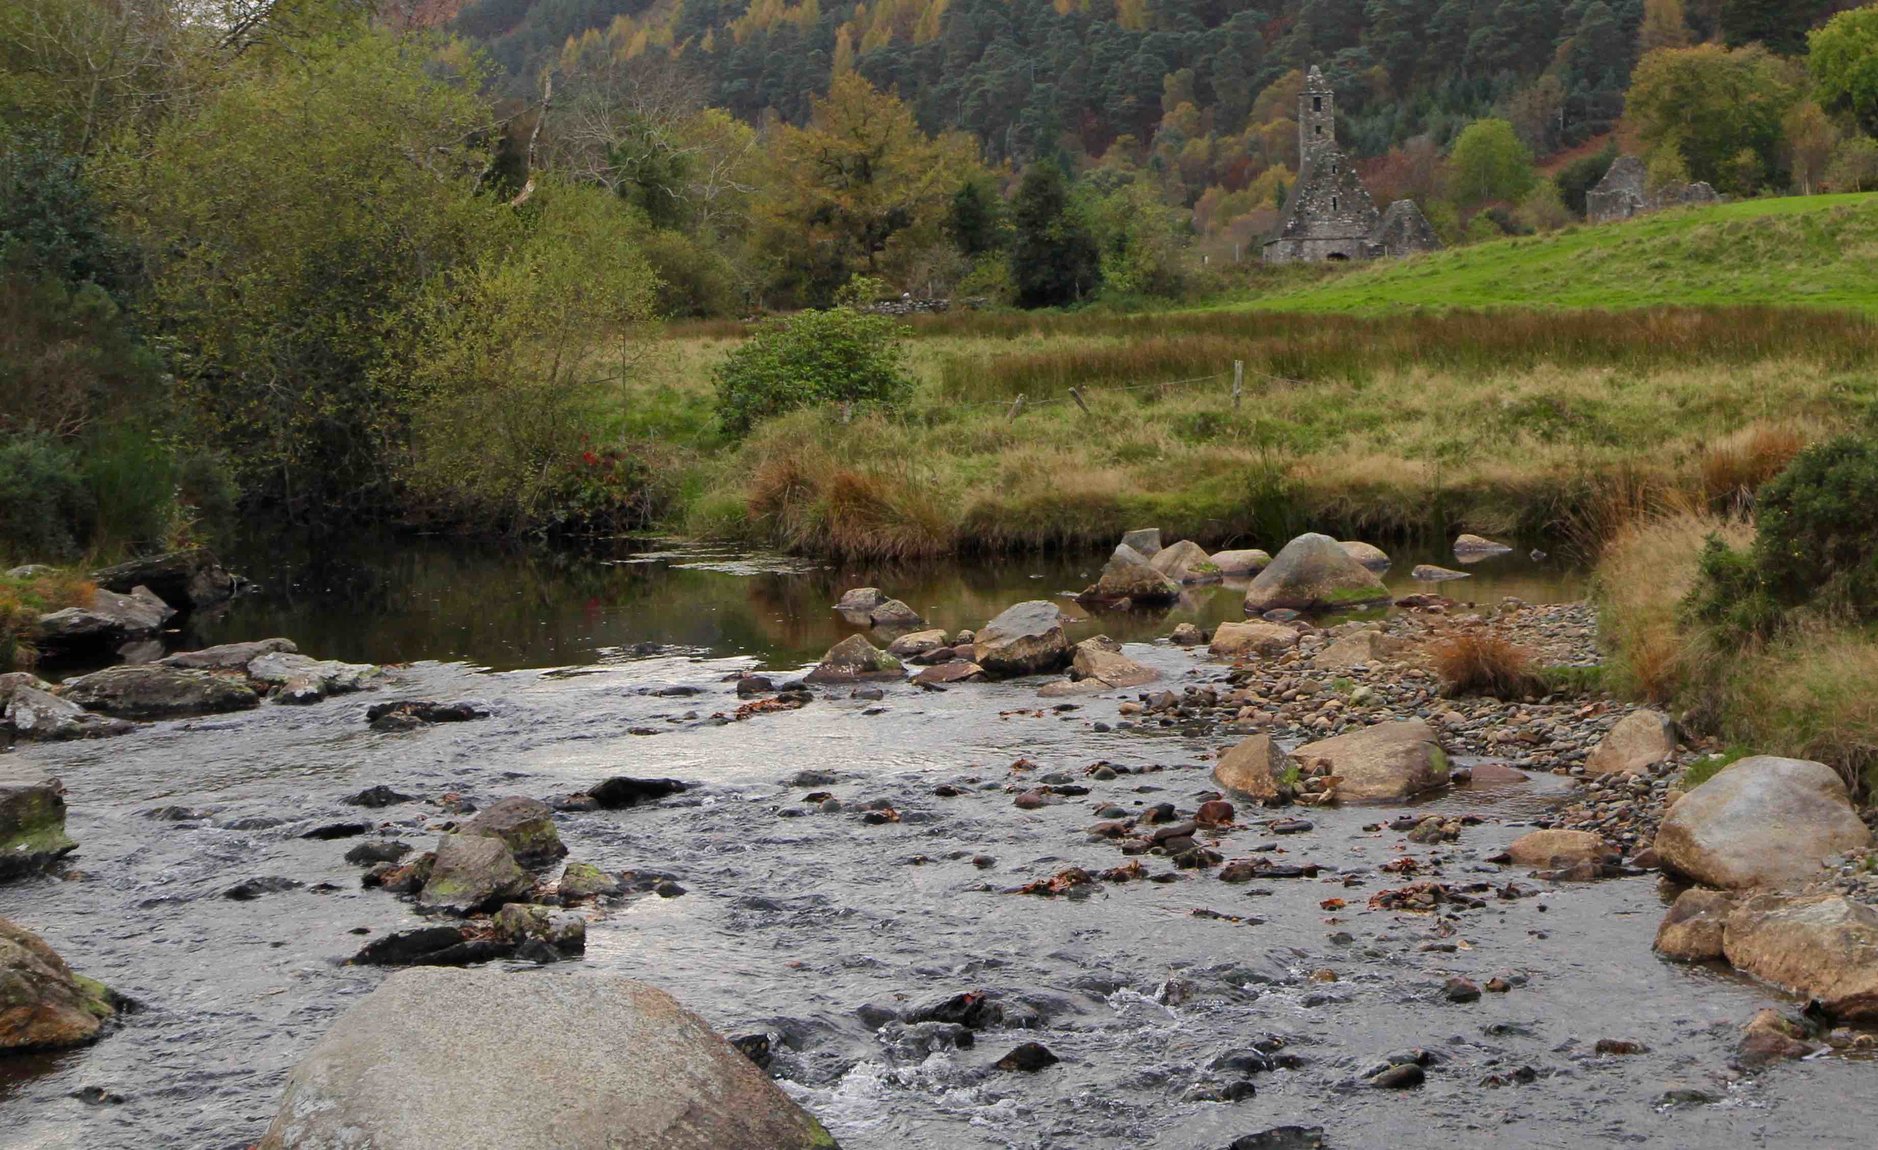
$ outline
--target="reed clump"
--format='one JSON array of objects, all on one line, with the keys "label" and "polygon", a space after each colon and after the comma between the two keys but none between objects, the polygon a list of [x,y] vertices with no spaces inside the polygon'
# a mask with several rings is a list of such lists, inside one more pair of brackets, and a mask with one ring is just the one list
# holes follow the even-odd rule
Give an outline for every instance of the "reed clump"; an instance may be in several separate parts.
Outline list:
[{"label": "reed clump", "polygon": [[1547,693],[1547,682],[1535,669],[1530,651],[1496,635],[1482,630],[1468,630],[1436,640],[1427,647],[1428,662],[1441,682],[1445,693],[1451,696],[1479,695],[1508,701],[1517,701]]}]

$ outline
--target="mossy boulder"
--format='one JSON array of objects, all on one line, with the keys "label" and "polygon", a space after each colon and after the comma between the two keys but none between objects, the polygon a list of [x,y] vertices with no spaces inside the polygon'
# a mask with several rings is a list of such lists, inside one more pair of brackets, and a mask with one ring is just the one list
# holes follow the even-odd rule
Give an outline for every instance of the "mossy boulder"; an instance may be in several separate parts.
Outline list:
[{"label": "mossy boulder", "polygon": [[148,664],[110,667],[69,681],[62,687],[61,697],[89,710],[122,718],[152,720],[237,711],[258,706],[259,698],[249,686],[206,671]]},{"label": "mossy boulder", "polygon": [[1786,886],[1822,876],[1824,860],[1847,851],[1865,849],[1873,837],[1852,806],[1844,783],[1833,769],[1813,761],[1754,755],[1729,765],[1673,803],[1662,820],[1654,844],[1664,867],[1702,884],[1725,889]]},{"label": "mossy boulder", "polygon": [[1254,799],[1267,805],[1279,805],[1289,800],[1295,774],[1290,759],[1268,734],[1254,734],[1220,754],[1212,773],[1215,781],[1228,791]]},{"label": "mossy boulder", "polygon": [[506,844],[499,837],[467,834],[443,834],[439,841],[417,901],[420,907],[466,914],[492,909],[526,896],[533,889],[533,881],[517,862]]},{"label": "mossy boulder", "polygon": [[1117,547],[1105,564],[1096,582],[1078,595],[1078,601],[1087,604],[1115,605],[1120,604],[1147,606],[1171,603],[1178,599],[1181,593],[1179,584],[1156,569],[1147,558],[1130,547],[1123,545]]},{"label": "mossy boulder", "polygon": [[595,898],[616,895],[621,892],[622,886],[617,878],[593,864],[577,861],[569,861],[566,866],[556,888],[564,902],[577,902]]},{"label": "mossy boulder", "polygon": [[1071,647],[1063,629],[1061,612],[1055,604],[1045,600],[1034,600],[1017,604],[1005,610],[975,633],[971,662],[983,670],[987,677],[997,679],[1055,672],[1068,666],[1072,659]]},{"label": "mossy boulder", "polygon": [[1178,583],[1185,584],[1214,582],[1220,579],[1221,571],[1208,552],[1192,541],[1183,540],[1158,552],[1149,561],[1152,568]]},{"label": "mossy boulder", "polygon": [[116,1014],[117,999],[99,982],[77,975],[39,936],[8,920],[0,918],[0,1052],[58,1049],[84,1044],[97,1037],[104,1021]]},{"label": "mossy boulder", "polygon": [[902,665],[897,658],[877,648],[862,635],[852,635],[830,648],[818,665],[804,677],[811,683],[839,683],[872,680],[890,680],[902,678]]},{"label": "mossy boulder", "polygon": [[499,839],[508,846],[516,862],[525,867],[538,868],[551,864],[567,855],[567,849],[560,839],[549,806],[531,798],[515,796],[502,799],[477,814],[460,828],[460,834],[488,836]]},{"label": "mossy boulder", "polygon": [[431,1150],[436,1147],[500,1147],[511,1150],[831,1150],[837,1145],[824,1128],[789,1099],[752,1061],[661,990],[617,975],[586,973],[519,977],[500,971],[421,968],[397,972],[343,1015],[291,1073],[278,1115],[257,1150],[320,1150],[368,1146],[378,1150]]},{"label": "mossy boulder", "polygon": [[1388,570],[1392,564],[1392,560],[1383,550],[1367,542],[1351,540],[1340,541],[1341,548],[1354,560],[1365,568],[1378,573]]},{"label": "mossy boulder", "polygon": [[1210,560],[1222,577],[1240,577],[1257,574],[1271,563],[1271,555],[1259,549],[1238,549],[1214,553]]},{"label": "mossy boulder", "polygon": [[77,844],[65,831],[66,808],[62,788],[56,780],[43,778],[9,765],[0,769],[0,880],[41,870],[76,848]]},{"label": "mossy boulder", "polygon": [[1337,541],[1325,535],[1312,533],[1292,539],[1249,584],[1243,606],[1247,614],[1259,614],[1273,609],[1324,610],[1354,607],[1387,601],[1391,594],[1376,574],[1353,559]]}]

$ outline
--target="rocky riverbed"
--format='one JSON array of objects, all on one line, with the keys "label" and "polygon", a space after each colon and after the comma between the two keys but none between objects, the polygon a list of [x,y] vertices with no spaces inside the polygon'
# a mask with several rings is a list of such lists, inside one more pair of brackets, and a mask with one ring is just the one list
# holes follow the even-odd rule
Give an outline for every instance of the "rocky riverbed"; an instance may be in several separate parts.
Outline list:
[{"label": "rocky riverbed", "polygon": [[[1167,641],[1125,644],[1118,654],[1159,676],[1153,683],[1064,698],[1040,697],[1040,677],[928,690],[894,681],[815,687],[800,707],[737,691],[751,660],[665,655],[578,668],[484,673],[453,663],[394,668],[367,694],[140,727],[110,741],[19,748],[12,759],[63,779],[76,852],[57,873],[0,885],[0,914],[41,934],[75,968],[138,1004],[92,1047],[0,1061],[0,1105],[12,1144],[50,1147],[249,1146],[272,1120],[287,1072],[384,971],[346,962],[371,941],[427,924],[411,901],[365,886],[346,854],[369,836],[429,849],[439,833],[513,795],[560,802],[553,821],[572,858],[644,879],[618,898],[584,905],[586,956],[530,970],[546,979],[594,968],[650,981],[761,1056],[782,1086],[848,1148],[1153,1147],[1210,1150],[1279,1126],[1321,1127],[1329,1146],[1857,1145],[1878,1117],[1871,1056],[1854,1047],[1750,1072],[1739,1068],[1742,1030],[1762,1007],[1799,1005],[1722,967],[1670,965],[1651,952],[1672,889],[1647,870],[1586,883],[1489,860],[1536,826],[1588,826],[1625,848],[1647,842],[1691,747],[1594,790],[1572,777],[1626,708],[1564,692],[1515,703],[1443,698],[1413,652],[1455,628],[1490,625],[1555,664],[1592,663],[1594,620],[1582,606],[1489,605],[1484,613],[1430,600],[1377,621],[1307,633],[1292,649],[1239,663]],[[1406,717],[1426,721],[1471,780],[1396,806],[1213,807],[1215,758],[1252,731],[1268,731],[1287,747]],[[564,798],[617,775],[678,778],[688,789],[622,809],[581,809]],[[1129,853],[1099,822],[1162,828],[1184,822],[1213,865],[1180,866],[1161,848]],[[367,724],[367,707],[403,699],[472,703],[473,722]],[[343,800],[373,786],[411,798],[364,810]]]}]

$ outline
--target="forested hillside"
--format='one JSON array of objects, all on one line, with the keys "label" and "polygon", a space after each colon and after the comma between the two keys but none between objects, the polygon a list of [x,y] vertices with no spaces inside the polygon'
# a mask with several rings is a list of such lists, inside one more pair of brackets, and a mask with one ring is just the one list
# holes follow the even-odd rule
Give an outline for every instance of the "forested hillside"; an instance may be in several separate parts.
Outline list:
[{"label": "forested hillside", "polygon": [[522,92],[541,70],[599,42],[626,59],[684,59],[711,103],[754,123],[770,113],[799,124],[836,73],[851,69],[909,102],[927,132],[959,128],[977,136],[991,161],[1102,155],[1115,145],[1151,150],[1189,174],[1208,165],[1223,174],[1283,145],[1289,101],[1260,98],[1293,70],[1320,63],[1342,95],[1344,141],[1359,156],[1376,156],[1425,134],[1442,145],[1475,117],[1504,113],[1541,155],[1609,130],[1620,116],[1632,68],[1644,50],[1716,39],[1789,53],[1804,51],[1806,29],[1852,3],[1842,0],[1595,0],[827,0],[469,0],[454,25],[486,46]]}]

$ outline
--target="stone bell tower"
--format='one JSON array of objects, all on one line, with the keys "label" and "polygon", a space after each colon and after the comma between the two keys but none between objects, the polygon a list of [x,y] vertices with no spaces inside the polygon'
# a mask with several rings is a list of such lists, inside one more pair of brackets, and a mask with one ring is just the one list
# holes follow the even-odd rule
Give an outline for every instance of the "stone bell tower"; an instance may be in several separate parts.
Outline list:
[{"label": "stone bell tower", "polygon": [[1314,64],[1310,69],[1300,94],[1297,120],[1300,134],[1300,173],[1316,166],[1316,162],[1336,152],[1335,123],[1335,92]]}]

